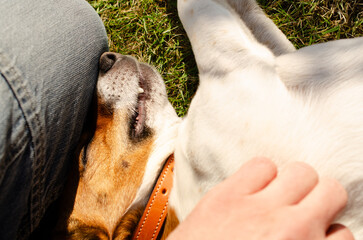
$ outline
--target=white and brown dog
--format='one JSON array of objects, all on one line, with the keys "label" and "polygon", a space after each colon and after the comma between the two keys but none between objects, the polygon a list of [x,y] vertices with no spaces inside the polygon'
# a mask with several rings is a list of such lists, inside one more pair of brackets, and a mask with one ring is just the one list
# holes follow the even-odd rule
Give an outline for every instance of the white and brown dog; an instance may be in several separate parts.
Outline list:
[{"label": "white and brown dog", "polygon": [[289,41],[265,15],[254,0],[178,0],[179,14],[192,45],[200,75],[200,84],[186,117],[180,121],[168,100],[163,81],[160,76],[152,67],[137,62],[134,58],[113,53],[105,53],[100,59],[100,73],[97,89],[98,104],[96,129],[91,141],[83,147],[79,160],[79,178],[74,201],[63,226],[69,239],[124,239],[130,237],[137,224],[160,171],[167,157],[175,151],[175,180],[169,203],[169,213],[161,238],[165,238],[178,222],[183,220],[208,190],[230,175],[246,161],[256,156],[265,156],[273,159],[279,167],[290,161],[301,161],[312,165],[320,175],[334,177],[345,187],[349,195],[349,205],[337,221],[349,227],[357,240],[363,240],[363,38],[336,41],[307,47],[296,51]]}]

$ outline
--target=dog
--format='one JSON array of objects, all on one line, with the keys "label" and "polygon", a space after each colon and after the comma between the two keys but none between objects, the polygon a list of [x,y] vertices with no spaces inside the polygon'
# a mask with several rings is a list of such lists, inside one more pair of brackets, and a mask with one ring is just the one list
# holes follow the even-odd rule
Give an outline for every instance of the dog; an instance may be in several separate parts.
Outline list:
[{"label": "dog", "polygon": [[363,240],[363,53],[363,38],[335,41],[311,46],[296,50],[283,34],[263,12],[254,0],[178,0],[179,16],[190,40],[199,70],[200,84],[185,119],[178,118],[167,97],[163,80],[154,68],[139,62],[132,57],[113,53],[104,53],[100,60],[100,72],[97,87],[97,118],[94,131],[82,147],[77,164],[77,173],[73,183],[76,187],[65,195],[67,207],[57,233],[65,239],[129,239],[133,234],[144,209],[156,180],[168,156],[175,154],[174,185],[170,195],[167,219],[158,239],[164,239],[189,214],[200,199],[214,186],[232,174],[246,161],[257,156],[272,158],[279,168],[290,161],[303,161],[314,167],[320,175],[336,178],[347,190],[349,197],[348,205],[337,221],[349,227],[357,240]]}]

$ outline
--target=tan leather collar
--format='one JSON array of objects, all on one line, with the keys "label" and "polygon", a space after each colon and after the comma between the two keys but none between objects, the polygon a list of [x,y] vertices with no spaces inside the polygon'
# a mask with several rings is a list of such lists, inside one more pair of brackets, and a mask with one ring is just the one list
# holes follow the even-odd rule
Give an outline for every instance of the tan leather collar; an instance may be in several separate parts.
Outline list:
[{"label": "tan leather collar", "polygon": [[157,239],[159,232],[162,227],[167,214],[168,202],[169,195],[173,184],[174,155],[172,154],[167,160],[159,177],[151,195],[145,209],[142,217],[140,220],[132,239],[134,240],[138,239],[145,240],[153,239]]}]

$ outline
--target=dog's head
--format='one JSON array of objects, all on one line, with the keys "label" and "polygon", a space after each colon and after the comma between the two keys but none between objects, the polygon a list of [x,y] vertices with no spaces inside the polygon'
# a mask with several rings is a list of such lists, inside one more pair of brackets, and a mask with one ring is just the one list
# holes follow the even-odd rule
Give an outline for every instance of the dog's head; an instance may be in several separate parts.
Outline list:
[{"label": "dog's head", "polygon": [[179,119],[167,98],[164,82],[155,69],[146,64],[140,63],[132,57],[114,53],[104,53],[100,60],[100,71],[97,86],[97,118],[95,131],[87,144],[82,148],[79,158],[79,179],[73,206],[66,224],[68,239],[127,239],[136,225],[159,172],[164,162],[173,151]]}]

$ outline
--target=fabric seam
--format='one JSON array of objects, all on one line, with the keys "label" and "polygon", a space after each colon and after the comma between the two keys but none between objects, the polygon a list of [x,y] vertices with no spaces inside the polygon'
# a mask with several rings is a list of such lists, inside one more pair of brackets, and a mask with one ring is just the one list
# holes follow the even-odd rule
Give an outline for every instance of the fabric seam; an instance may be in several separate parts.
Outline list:
[{"label": "fabric seam", "polygon": [[34,150],[33,155],[34,156],[32,166],[32,181],[30,201],[30,229],[21,229],[28,233],[33,230],[40,220],[42,203],[40,202],[44,184],[44,177],[41,170],[44,165],[45,152],[44,143],[44,131],[40,119],[40,111],[33,99],[34,98],[24,82],[25,80],[21,74],[21,71],[15,65],[15,58],[13,61],[7,56],[1,48],[0,50],[0,71],[12,92],[13,92],[14,97],[18,103],[30,135],[31,140],[30,143]]}]

